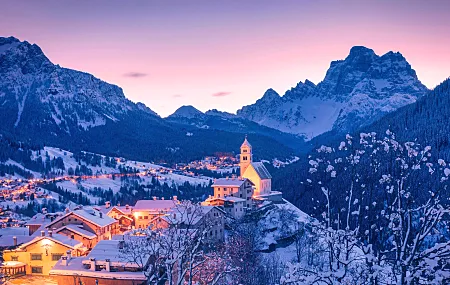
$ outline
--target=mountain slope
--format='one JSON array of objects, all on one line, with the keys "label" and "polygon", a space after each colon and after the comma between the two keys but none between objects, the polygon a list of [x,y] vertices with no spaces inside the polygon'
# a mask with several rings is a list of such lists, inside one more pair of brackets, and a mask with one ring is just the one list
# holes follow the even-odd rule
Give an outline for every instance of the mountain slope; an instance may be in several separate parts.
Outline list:
[{"label": "mountain slope", "polygon": [[281,132],[281,131],[264,126],[230,113],[222,112],[214,109],[203,113],[191,106],[182,106],[171,115],[166,118],[167,121],[193,127],[212,131],[215,130],[240,133],[243,134],[261,135],[266,136],[297,151],[302,151],[305,145],[304,139],[302,137],[292,134]]},{"label": "mountain slope", "polygon": [[[397,140],[402,142],[411,141],[417,142],[423,146],[431,146],[431,151],[434,157],[442,158],[446,161],[450,161],[450,126],[447,119],[450,118],[450,78],[449,78],[414,103],[403,107],[382,117],[378,120],[351,133],[353,137],[358,138],[361,132],[367,133],[376,132],[381,139],[388,129],[394,133]],[[273,173],[274,180],[273,185],[274,189],[283,192],[283,196],[304,211],[310,214],[314,213],[318,215],[321,213],[317,205],[305,202],[324,198],[322,191],[315,191],[310,187],[305,187],[305,182],[310,168],[309,161],[309,155],[314,155],[316,149],[323,145],[329,146],[337,148],[344,139],[346,135],[334,131],[330,131],[319,136],[313,139],[309,142],[310,152],[301,156],[297,162],[287,166]]]},{"label": "mountain slope", "polygon": [[357,46],[352,48],[346,59],[332,62],[323,81],[316,85],[309,81],[301,82],[281,96],[271,89],[267,90],[263,97],[254,104],[244,107],[236,112],[239,116],[282,131],[304,135],[308,140],[332,129],[342,132],[350,131],[371,123],[385,114],[393,111],[403,106],[414,102],[426,92],[427,88],[419,81],[415,72],[403,56],[399,53],[389,52],[382,56],[376,55],[373,50],[363,47]]},{"label": "mountain slope", "polygon": [[[105,82],[89,74],[54,65],[44,54],[39,46],[11,38],[0,38],[0,122],[0,133],[14,141],[21,141],[35,145],[47,145],[64,148],[73,151],[85,150],[112,156],[118,156],[151,161],[187,161],[220,151],[233,152],[240,144],[244,135],[231,131],[223,131],[203,129],[171,122],[161,118],[143,104],[136,104],[127,99],[120,87]],[[252,138],[261,158],[287,158],[294,153],[291,148],[266,136],[255,134]]]}]

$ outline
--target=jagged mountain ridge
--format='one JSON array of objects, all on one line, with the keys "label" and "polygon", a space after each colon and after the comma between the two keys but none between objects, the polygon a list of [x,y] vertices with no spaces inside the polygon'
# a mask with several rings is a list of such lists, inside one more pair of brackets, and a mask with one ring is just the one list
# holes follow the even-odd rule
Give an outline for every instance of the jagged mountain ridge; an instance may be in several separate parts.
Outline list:
[{"label": "jagged mountain ridge", "polygon": [[333,129],[342,132],[347,132],[368,124],[386,114],[403,106],[414,102],[429,90],[419,81],[415,72],[403,56],[399,53],[389,52],[381,56],[376,55],[374,51],[368,48],[360,46],[354,46],[345,60],[332,61],[323,81],[316,85],[308,80],[301,82],[281,96],[272,89],[267,90],[262,98],[252,105],[245,106],[236,112],[239,116],[256,122],[260,124],[286,132],[303,135],[309,139]]},{"label": "jagged mountain ridge", "polygon": [[[61,67],[52,63],[44,54],[38,46],[27,42],[21,42],[14,37],[0,38],[0,74],[2,78],[0,85],[0,110],[4,113],[8,112],[9,116],[1,116],[6,128],[27,128],[39,123],[40,127],[44,125],[68,133],[75,132],[74,128],[86,129],[97,126],[105,125],[107,120],[117,121],[130,111],[141,111],[156,116],[154,112],[142,104],[136,104],[128,100],[120,87],[105,82],[89,74]],[[33,116],[22,120],[25,109],[32,110]],[[18,105],[13,109],[10,103],[15,101]],[[39,105],[39,109],[34,107]]]},{"label": "jagged mountain ridge", "polygon": [[[52,63],[37,45],[10,37],[0,39],[0,133],[14,141],[28,143],[34,145],[44,145],[64,148],[74,152],[83,150],[108,155],[159,162],[188,161],[210,155],[218,151],[233,152],[243,139],[242,133],[198,128],[162,119],[142,103],[135,104],[126,98],[121,88],[103,81],[87,73],[61,67]],[[294,154],[293,149],[262,134],[254,134],[251,139],[259,148],[260,158],[287,158]]]}]

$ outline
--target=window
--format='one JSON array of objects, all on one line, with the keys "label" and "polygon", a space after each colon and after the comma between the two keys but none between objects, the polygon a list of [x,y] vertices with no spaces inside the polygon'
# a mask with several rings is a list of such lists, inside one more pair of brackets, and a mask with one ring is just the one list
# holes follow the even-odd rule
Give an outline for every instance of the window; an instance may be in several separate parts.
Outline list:
[{"label": "window", "polygon": [[144,219],[148,219],[148,216],[144,216]]},{"label": "window", "polygon": [[243,158],[244,161],[247,161],[247,157],[245,155]]},{"label": "window", "polygon": [[42,254],[31,254],[31,260],[42,260]]},{"label": "window", "polygon": [[64,255],[61,253],[55,253],[57,254],[52,254],[52,261],[58,261],[61,257],[62,256]]},{"label": "window", "polygon": [[18,261],[18,256],[11,256],[11,260],[14,261]]},{"label": "window", "polygon": [[31,268],[31,272],[33,273],[42,274],[43,272],[43,271],[42,267],[38,267],[32,266]]},{"label": "window", "polygon": [[248,151],[245,149],[242,151],[245,153]]},{"label": "window", "polygon": [[71,234],[71,239],[74,239],[74,234]]}]

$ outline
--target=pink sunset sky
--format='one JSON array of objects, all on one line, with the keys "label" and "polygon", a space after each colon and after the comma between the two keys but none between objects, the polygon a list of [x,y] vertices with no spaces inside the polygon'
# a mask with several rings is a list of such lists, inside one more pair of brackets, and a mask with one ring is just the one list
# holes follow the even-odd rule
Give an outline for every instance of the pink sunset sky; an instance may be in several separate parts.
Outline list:
[{"label": "pink sunset sky", "polygon": [[162,116],[167,116],[182,105],[192,105],[203,111],[214,109],[232,112],[259,99],[269,87],[281,94],[301,81],[308,79],[316,83],[322,80],[332,60],[344,59],[352,46],[361,45],[372,48],[379,56],[391,50],[401,52],[416,71],[420,80],[431,89],[450,75],[450,1],[324,1],[320,0],[308,1],[210,1],[185,0],[181,1],[17,1],[0,1],[0,36],[12,36],[38,44],[54,64],[90,73],[106,81],[121,86],[129,100],[142,102]]}]

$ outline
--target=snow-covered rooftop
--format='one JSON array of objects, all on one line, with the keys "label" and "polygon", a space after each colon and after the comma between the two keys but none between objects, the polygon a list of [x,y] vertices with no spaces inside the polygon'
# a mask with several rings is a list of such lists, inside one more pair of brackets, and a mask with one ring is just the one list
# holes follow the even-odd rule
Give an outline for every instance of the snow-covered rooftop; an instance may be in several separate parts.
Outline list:
[{"label": "snow-covered rooftop", "polygon": [[143,281],[147,279],[142,271],[138,272],[110,272],[105,270],[99,271],[95,271],[88,269],[83,266],[83,261],[86,260],[86,257],[80,257],[76,258],[72,258],[69,260],[67,265],[63,265],[61,260],[58,261],[53,268],[49,272],[50,275],[67,275],[72,276],[72,275],[98,278],[107,279],[130,280],[141,280]]},{"label": "snow-covered rooftop", "polygon": [[116,220],[91,207],[85,207],[82,209],[75,210],[61,217],[60,217],[47,225],[47,227],[48,227],[66,217],[70,215],[75,215],[82,219],[86,220],[100,227],[104,227],[114,223],[116,222]]},{"label": "snow-covered rooftop", "polygon": [[16,236],[29,236],[29,229],[26,227],[8,227],[6,228],[0,228],[0,236],[9,236],[7,235]]},{"label": "snow-covered rooftop", "polygon": [[35,237],[30,241],[25,243],[20,246],[19,245],[19,249],[24,249],[31,244],[38,242],[42,240],[47,239],[52,241],[63,245],[73,249],[83,247],[82,243],[76,240],[70,238],[64,235],[58,234],[53,234],[52,237],[48,236],[39,236]]},{"label": "snow-covered rooftop", "polygon": [[59,232],[65,229],[69,230],[89,239],[93,239],[97,237],[95,234],[80,227],[79,225],[70,224],[60,228],[55,232]]},{"label": "snow-covered rooftop", "polygon": [[244,183],[246,181],[245,179],[233,178],[220,178],[215,180],[213,185],[211,186],[214,187],[219,187],[228,186],[241,187]]},{"label": "snow-covered rooftop", "polygon": [[180,201],[174,200],[138,200],[133,208],[133,211],[154,211],[169,210],[175,207],[179,202]]},{"label": "snow-covered rooftop", "polygon": [[271,179],[272,177],[269,172],[265,166],[263,162],[253,162],[252,165],[255,170],[260,178],[261,179]]},{"label": "snow-covered rooftop", "polygon": [[[5,235],[0,237],[0,247],[10,247],[14,246],[14,236],[12,235]],[[27,243],[32,240],[33,240],[34,237],[30,236],[18,235],[17,237],[16,235],[17,241],[17,245],[24,244],[22,243]]]}]

